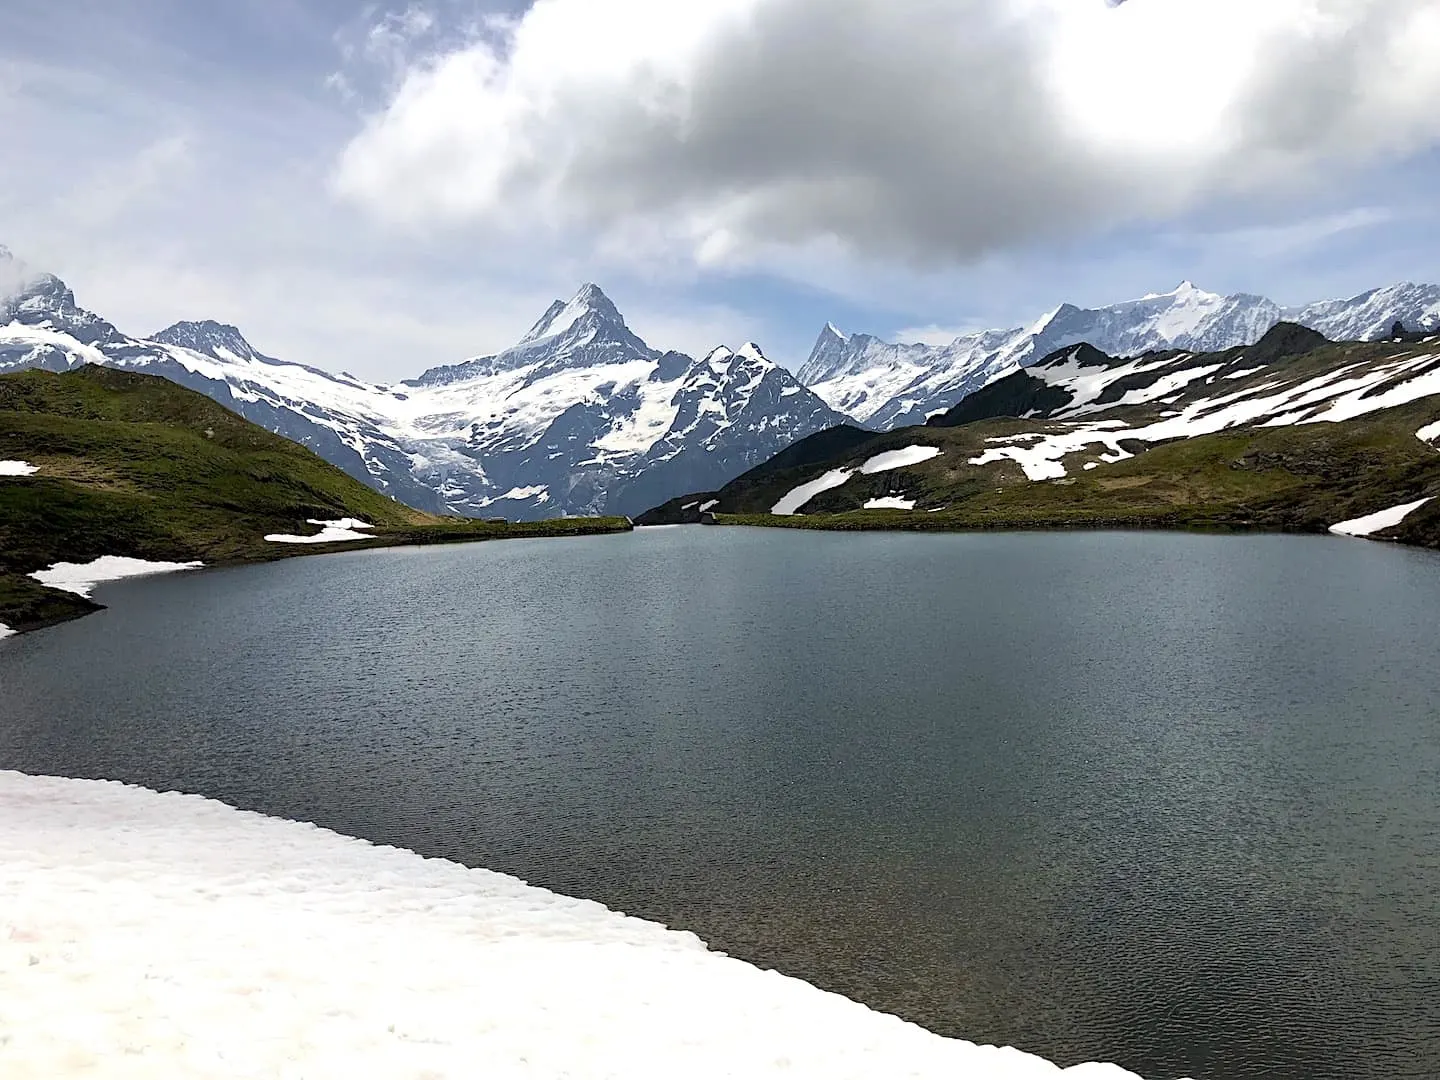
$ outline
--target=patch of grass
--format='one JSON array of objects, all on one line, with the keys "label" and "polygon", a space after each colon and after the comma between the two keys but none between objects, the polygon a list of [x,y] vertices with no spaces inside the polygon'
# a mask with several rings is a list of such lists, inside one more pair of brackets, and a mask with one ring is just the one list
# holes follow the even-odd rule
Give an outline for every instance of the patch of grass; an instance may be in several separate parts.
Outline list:
[{"label": "patch of grass", "polygon": [[[306,449],[247,421],[204,396],[157,377],[90,366],[60,375],[36,370],[0,377],[0,459],[21,459],[40,468],[34,477],[0,478],[0,621],[16,629],[29,629],[95,610],[96,606],[38,586],[24,575],[61,561],[87,562],[104,554],[173,561],[200,560],[210,564],[265,560],[384,545],[464,542],[505,538],[585,535],[629,529],[623,517],[508,524],[435,517],[406,506],[367,487]],[[308,519],[360,518],[375,525],[373,540],[329,545],[279,545],[265,542],[267,533],[306,534],[318,531]]]}]

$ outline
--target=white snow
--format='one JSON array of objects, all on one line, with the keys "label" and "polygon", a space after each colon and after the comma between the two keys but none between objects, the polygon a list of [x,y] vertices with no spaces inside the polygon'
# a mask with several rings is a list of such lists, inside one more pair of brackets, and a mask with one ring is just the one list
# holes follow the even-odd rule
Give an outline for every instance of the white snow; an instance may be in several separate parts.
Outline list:
[{"label": "white snow", "polygon": [[348,518],[331,521],[308,519],[307,524],[322,526],[321,532],[310,536],[303,536],[287,534],[270,534],[265,537],[266,542],[290,544],[315,544],[345,542],[370,539],[371,537],[357,530],[369,530],[375,527],[358,519]]},{"label": "white snow", "polygon": [[699,506],[699,513],[705,513],[711,511],[714,507],[718,506],[720,500],[717,499],[708,501]]},{"label": "white snow", "polygon": [[17,632],[0,622],[0,639],[13,635]]},{"label": "white snow", "polygon": [[[1157,443],[1212,433],[1242,425],[1278,426],[1343,421],[1440,393],[1440,357],[1428,355],[1393,357],[1377,363],[1353,363],[1288,385],[1280,377],[1221,396],[1197,400],[1153,423],[1128,429],[1123,422],[1107,421],[1101,424],[1051,423],[1047,430],[996,440],[1012,443],[1034,439],[1032,446],[1009,445],[989,450],[968,462],[979,466],[1009,457],[1018,462],[1032,481],[1064,478],[1063,457],[1097,444],[1109,451],[1101,460],[1111,462],[1132,456],[1118,446],[1124,440]],[[1382,394],[1366,394],[1381,384],[1391,384]],[[1128,366],[1108,370],[1121,373]]]},{"label": "white snow", "polygon": [[891,509],[909,511],[914,511],[916,500],[893,496],[888,496],[869,500],[863,505],[866,510],[883,509]]},{"label": "white snow", "polygon": [[186,562],[149,561],[115,556],[103,556],[87,564],[60,562],[45,570],[28,575],[45,586],[87,597],[96,586],[118,580],[201,568],[204,564],[198,561]]},{"label": "white snow", "polygon": [[15,477],[29,476],[39,472],[38,468],[23,461],[7,460],[0,460],[0,477],[8,476]]},{"label": "white snow", "polygon": [[1417,436],[1422,442],[1432,443],[1440,438],[1440,421],[1422,428],[1417,432]]},{"label": "white snow", "polygon": [[812,498],[820,493],[844,485],[854,474],[854,469],[841,469],[831,470],[815,480],[800,485],[790,491],[773,506],[771,513],[775,515],[784,516],[794,515]]},{"label": "white snow", "polygon": [[1372,514],[1333,525],[1329,531],[1334,534],[1355,537],[1369,537],[1375,533],[1398,526],[1413,512],[1430,502],[1432,498],[1425,498],[1414,502],[1382,510]]},{"label": "white snow", "polygon": [[870,475],[916,465],[933,459],[944,453],[938,448],[929,446],[914,445],[901,449],[882,453],[871,458],[862,465],[860,470],[863,474]]},{"label": "white snow", "polygon": [[111,782],[32,777],[0,770],[0,1045],[6,1080],[53,1080],[170,1077],[240,1078],[471,1077],[517,1080],[630,1078],[896,1080],[1137,1080],[1118,1066],[1089,1064],[1065,1070],[1027,1053],[944,1038],[801,981],[708,950],[701,939],[496,874],[179,794],[160,794]]}]

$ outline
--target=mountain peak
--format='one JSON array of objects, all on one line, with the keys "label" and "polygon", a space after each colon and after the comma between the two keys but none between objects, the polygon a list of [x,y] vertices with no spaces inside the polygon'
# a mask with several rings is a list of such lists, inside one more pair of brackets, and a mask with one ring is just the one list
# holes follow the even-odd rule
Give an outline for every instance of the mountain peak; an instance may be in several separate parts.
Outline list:
[{"label": "mountain peak", "polygon": [[587,282],[581,286],[569,302],[556,299],[520,342],[523,345],[564,334],[588,316],[602,324],[614,327],[625,327],[624,320],[613,303],[598,285]]},{"label": "mountain peak", "polygon": [[261,354],[246,340],[237,327],[212,320],[178,322],[153,335],[150,340],[182,347],[219,359],[232,359],[246,360],[259,358]]},{"label": "mountain peak", "polygon": [[1208,293],[1201,289],[1191,280],[1186,279],[1169,292],[1149,293],[1139,298],[1141,302],[1166,299],[1172,299],[1182,300],[1192,297],[1209,297],[1217,295]]}]

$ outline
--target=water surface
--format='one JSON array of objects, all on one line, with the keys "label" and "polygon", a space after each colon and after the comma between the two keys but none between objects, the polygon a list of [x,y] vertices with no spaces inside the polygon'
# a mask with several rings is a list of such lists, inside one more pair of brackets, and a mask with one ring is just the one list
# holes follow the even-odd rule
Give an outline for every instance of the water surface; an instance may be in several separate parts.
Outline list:
[{"label": "water surface", "polygon": [[1064,1063],[1112,1059],[1153,1079],[1426,1078],[1440,1075],[1440,671],[1434,660],[1440,557],[1383,545],[1321,538],[1140,534],[862,535],[686,528],[624,536],[356,553],[116,585],[97,592],[109,611],[0,645],[0,767],[172,787],[499,871],[697,932],[716,947],[965,1039],[1016,1044]]}]

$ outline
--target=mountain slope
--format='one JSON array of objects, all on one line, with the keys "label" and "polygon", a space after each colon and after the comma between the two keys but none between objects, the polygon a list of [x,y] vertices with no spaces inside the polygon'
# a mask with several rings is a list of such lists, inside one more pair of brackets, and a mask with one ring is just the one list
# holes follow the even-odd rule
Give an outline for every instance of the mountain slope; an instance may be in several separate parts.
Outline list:
[{"label": "mountain slope", "polygon": [[1328,301],[1288,310],[1263,297],[1245,294],[1222,297],[1185,282],[1173,290],[1093,310],[1064,304],[1028,328],[984,331],[960,337],[946,346],[890,345],[865,335],[846,337],[827,325],[799,376],[825,400],[879,430],[915,424],[954,405],[985,384],[1060,349],[1084,342],[1111,355],[1129,356],[1165,349],[1210,352],[1254,343],[1281,320],[1297,322],[1336,340],[1375,340],[1386,335],[1397,320],[1412,328],[1440,328],[1440,286],[1403,284],[1375,290],[1347,300]]},{"label": "mountain slope", "polygon": [[157,375],[207,395],[269,430],[301,443],[377,490],[432,513],[536,519],[556,516],[639,512],[658,493],[720,481],[735,470],[763,460],[792,440],[845,420],[752,345],[740,350],[733,364],[656,351],[629,330],[615,306],[596,285],[585,285],[569,302],[556,301],[516,346],[502,353],[434,369],[407,383],[386,387],[267,356],[252,346],[236,328],[213,322],[181,322],[145,339],[131,338],[77,304],[72,292],[55,276],[11,273],[24,281],[0,306],[0,372],[36,367],[62,372],[89,362]]},{"label": "mountain slope", "polygon": [[230,562],[273,558],[326,549],[328,545],[289,545],[266,542],[269,534],[314,536],[313,520],[360,519],[374,527],[372,543],[417,543],[624,528],[623,519],[583,519],[525,527],[445,520],[412,509],[369,488],[302,447],[260,428],[202,395],[162,379],[93,365],[62,374],[34,371],[0,376],[0,461],[23,462],[27,468],[0,477],[0,623],[21,630],[94,608],[37,586],[26,575],[61,561],[85,563],[107,555],[158,561]]},{"label": "mountain slope", "polygon": [[[846,442],[836,453],[792,467],[761,466],[701,498],[720,519],[829,528],[954,528],[1034,526],[1215,525],[1319,531],[1375,512],[1420,502],[1407,517],[1377,534],[1440,547],[1440,334],[1398,343],[1332,343],[1305,327],[1280,323],[1253,346],[1208,353],[1168,350],[1130,359],[1113,357],[1081,343],[995,382],[929,424]],[[677,508],[698,498],[691,495],[641,518],[641,523],[677,518]],[[776,507],[794,516],[773,518]]]}]

